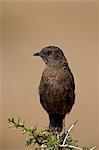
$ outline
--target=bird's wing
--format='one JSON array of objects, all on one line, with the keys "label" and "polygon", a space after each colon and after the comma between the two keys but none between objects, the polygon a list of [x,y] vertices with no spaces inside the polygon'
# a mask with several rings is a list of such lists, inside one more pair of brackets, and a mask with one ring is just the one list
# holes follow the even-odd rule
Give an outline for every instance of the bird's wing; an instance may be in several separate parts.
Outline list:
[{"label": "bird's wing", "polygon": [[70,112],[75,101],[75,86],[73,74],[71,72],[69,68],[63,73],[65,75],[62,75],[61,79],[61,83],[62,89],[64,94],[63,95],[65,96],[62,97],[63,107],[63,112],[69,113]]}]

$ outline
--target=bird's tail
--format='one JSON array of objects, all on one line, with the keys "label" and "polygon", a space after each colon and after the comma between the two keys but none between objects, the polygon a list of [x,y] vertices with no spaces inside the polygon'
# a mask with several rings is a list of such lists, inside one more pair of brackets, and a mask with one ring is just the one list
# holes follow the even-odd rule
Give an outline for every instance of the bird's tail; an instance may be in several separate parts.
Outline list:
[{"label": "bird's tail", "polygon": [[49,117],[50,122],[49,126],[50,130],[54,133],[58,132],[59,134],[62,130],[63,126],[63,122],[64,116],[62,115],[54,114],[50,114]]}]

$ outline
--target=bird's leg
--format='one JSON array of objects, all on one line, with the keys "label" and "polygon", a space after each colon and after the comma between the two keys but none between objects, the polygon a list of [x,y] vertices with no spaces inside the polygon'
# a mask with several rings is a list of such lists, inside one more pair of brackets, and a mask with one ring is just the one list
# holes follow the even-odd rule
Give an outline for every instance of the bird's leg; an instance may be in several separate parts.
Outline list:
[{"label": "bird's leg", "polygon": [[66,136],[67,132],[67,131],[65,123],[65,117],[63,121],[63,127],[64,133]]}]

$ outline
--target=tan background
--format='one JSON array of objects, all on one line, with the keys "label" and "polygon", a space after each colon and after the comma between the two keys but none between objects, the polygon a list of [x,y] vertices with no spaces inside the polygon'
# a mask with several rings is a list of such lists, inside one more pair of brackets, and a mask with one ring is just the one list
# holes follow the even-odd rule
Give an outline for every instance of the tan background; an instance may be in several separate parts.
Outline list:
[{"label": "tan background", "polygon": [[69,116],[67,116],[66,123],[68,128],[75,120],[79,120],[78,124],[72,132],[72,136],[79,141],[80,146],[86,145],[90,146],[96,145],[99,150],[98,125],[98,88],[97,84],[98,78],[97,68],[98,66],[97,43],[97,5],[96,1],[84,1],[80,2],[72,1],[74,2],[60,1],[41,1],[19,1],[4,1],[2,4],[2,50],[3,70],[2,99],[2,110],[1,114],[2,118],[2,128],[0,129],[1,145],[1,150],[21,149],[25,150],[24,141],[24,137],[19,130],[19,132],[14,132],[8,129],[7,118],[14,116],[17,118],[20,116],[24,122],[25,119],[27,126],[37,126],[44,129],[48,124],[48,118],[46,113],[41,106],[39,102],[38,89],[40,79],[42,72],[44,68],[44,64],[40,58],[34,58],[31,53],[38,51],[42,48],[49,45],[55,45],[60,47],[64,52],[68,60],[70,66],[75,77],[76,87],[76,102]]}]

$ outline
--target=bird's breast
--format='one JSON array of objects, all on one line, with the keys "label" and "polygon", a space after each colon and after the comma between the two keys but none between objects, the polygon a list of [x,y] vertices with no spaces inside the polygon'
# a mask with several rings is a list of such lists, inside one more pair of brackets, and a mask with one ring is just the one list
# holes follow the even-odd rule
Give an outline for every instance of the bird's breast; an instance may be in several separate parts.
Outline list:
[{"label": "bird's breast", "polygon": [[58,88],[59,82],[61,78],[59,71],[60,72],[57,68],[57,70],[53,69],[49,70],[45,70],[43,74],[43,77],[46,83],[50,86],[55,89]]},{"label": "bird's breast", "polygon": [[42,75],[42,76],[40,84],[40,89],[42,90],[44,88],[43,92],[44,91],[45,91],[49,89],[50,89],[50,92],[51,90],[54,94],[58,92],[62,92],[64,87],[64,83],[65,84],[69,83],[65,80],[67,80],[67,74],[63,71],[65,70],[55,69],[45,69]]}]

